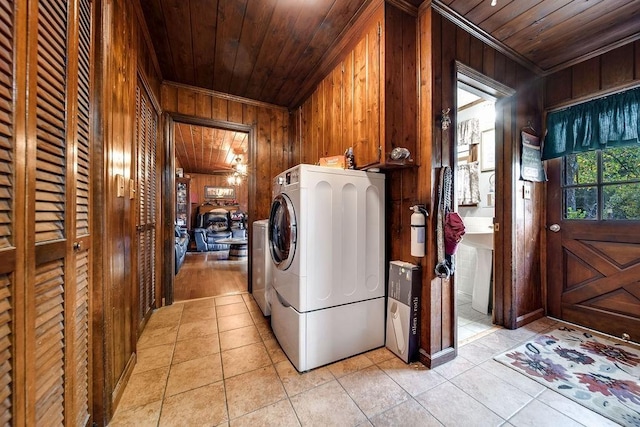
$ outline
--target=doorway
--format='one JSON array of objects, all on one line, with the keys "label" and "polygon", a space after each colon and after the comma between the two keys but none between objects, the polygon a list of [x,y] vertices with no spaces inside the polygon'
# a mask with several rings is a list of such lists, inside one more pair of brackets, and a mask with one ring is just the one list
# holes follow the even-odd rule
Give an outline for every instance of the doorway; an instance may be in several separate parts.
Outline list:
[{"label": "doorway", "polygon": [[[253,159],[254,135],[252,127],[233,123],[199,119],[174,115],[169,117],[166,129],[167,141],[165,187],[174,191],[165,191],[164,213],[168,223],[172,226],[174,238],[165,246],[165,260],[174,267],[171,275],[165,275],[165,303],[241,293],[249,290],[250,276],[250,239],[248,225],[253,219],[249,218],[253,182]],[[175,247],[169,247],[175,238]],[[179,240],[185,248],[179,248]]]},{"label": "doorway", "polygon": [[494,266],[500,240],[495,238],[495,225],[504,214],[502,201],[506,196],[499,191],[505,187],[500,179],[500,170],[505,169],[497,154],[501,140],[503,119],[499,115],[505,111],[496,107],[513,93],[511,89],[480,74],[458,62],[457,70],[455,138],[452,144],[454,153],[454,208],[464,220],[466,233],[459,245],[455,260],[456,318],[456,333],[458,345],[488,333],[499,322],[493,314],[496,303]]},{"label": "doorway", "polygon": [[493,225],[495,214],[495,201],[496,195],[495,175],[495,98],[462,82],[458,82],[457,91],[456,170],[456,190],[457,210],[464,221],[467,233],[458,247],[456,263],[458,341],[463,342],[492,328],[493,291]]}]

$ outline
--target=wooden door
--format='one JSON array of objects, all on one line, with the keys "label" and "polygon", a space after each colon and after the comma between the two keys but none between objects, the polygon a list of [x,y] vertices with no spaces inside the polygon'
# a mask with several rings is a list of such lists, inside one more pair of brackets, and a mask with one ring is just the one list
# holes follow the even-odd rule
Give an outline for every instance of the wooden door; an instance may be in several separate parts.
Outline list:
[{"label": "wooden door", "polygon": [[17,286],[17,282],[24,273],[24,268],[19,268],[17,261],[17,242],[20,238],[16,234],[21,223],[16,223],[14,218],[17,212],[15,207],[18,201],[24,201],[24,194],[16,189],[16,179],[22,180],[24,176],[24,168],[19,175],[16,170],[16,115],[13,108],[16,94],[14,90],[16,80],[14,72],[16,45],[16,28],[14,24],[17,18],[14,1],[10,0],[0,0],[0,58],[0,134],[0,373],[0,425],[15,425],[16,421],[24,423],[24,417],[16,416],[15,407],[22,404],[22,396],[24,392],[24,382],[17,386],[15,381],[17,371],[21,369],[20,364],[16,357],[23,354],[24,350],[21,340],[24,336],[24,329],[16,326],[17,320],[15,313],[24,311],[20,296],[21,286]]},{"label": "wooden door", "polygon": [[158,215],[158,160],[157,156],[158,114],[145,87],[139,78],[136,90],[136,129],[137,157],[136,161],[137,171],[137,212],[136,219],[137,241],[137,277],[139,306],[138,321],[138,332],[140,333],[144,324],[156,306],[156,289],[159,279],[157,259],[156,255],[160,249],[157,242],[158,226],[156,219]]},{"label": "wooden door", "polygon": [[92,6],[90,0],[64,0],[16,1],[0,0],[0,164],[0,382],[0,420],[3,425],[88,425],[91,421],[91,367],[89,325],[91,276],[90,187],[90,116],[89,112]]},{"label": "wooden door", "polygon": [[548,307],[550,315],[617,336],[628,334],[634,341],[640,341],[640,197],[640,171],[637,166],[640,162],[640,148],[628,148],[589,152],[549,161],[548,206],[547,217]]}]

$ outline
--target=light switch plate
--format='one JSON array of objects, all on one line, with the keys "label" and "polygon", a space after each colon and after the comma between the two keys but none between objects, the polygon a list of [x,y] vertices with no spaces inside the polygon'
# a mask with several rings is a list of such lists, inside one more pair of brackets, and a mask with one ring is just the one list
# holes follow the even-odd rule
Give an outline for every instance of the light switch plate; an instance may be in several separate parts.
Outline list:
[{"label": "light switch plate", "polygon": [[136,191],[135,186],[135,182],[133,179],[129,179],[129,197],[132,201],[135,197],[135,193]]},{"label": "light switch plate", "polygon": [[523,198],[526,199],[531,199],[531,186],[529,183],[525,183],[523,189]]}]

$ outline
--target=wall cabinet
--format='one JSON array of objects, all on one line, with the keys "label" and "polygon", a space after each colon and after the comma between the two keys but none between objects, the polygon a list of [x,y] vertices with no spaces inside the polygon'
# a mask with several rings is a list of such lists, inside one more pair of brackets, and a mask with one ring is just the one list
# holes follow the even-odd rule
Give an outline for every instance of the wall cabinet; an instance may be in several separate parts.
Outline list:
[{"label": "wall cabinet", "polygon": [[357,43],[344,54],[340,63],[330,72],[298,110],[298,120],[294,124],[300,148],[302,163],[315,163],[320,157],[343,154],[348,147],[353,147],[356,167],[388,167],[394,165],[388,156],[395,146],[408,148],[413,156],[416,149],[417,120],[416,115],[417,100],[416,55],[416,17],[387,3],[381,2],[369,17],[362,33],[354,35]]},{"label": "wall cabinet", "polygon": [[176,178],[176,224],[181,227],[187,230],[191,230],[191,218],[190,197],[189,193],[190,189],[190,179],[186,178]]}]

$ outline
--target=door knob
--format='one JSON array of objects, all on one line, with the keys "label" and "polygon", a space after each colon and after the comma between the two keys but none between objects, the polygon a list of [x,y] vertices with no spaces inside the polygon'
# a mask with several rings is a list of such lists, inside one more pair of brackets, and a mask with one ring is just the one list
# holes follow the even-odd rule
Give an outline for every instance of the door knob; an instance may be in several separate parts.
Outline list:
[{"label": "door knob", "polygon": [[561,228],[559,224],[553,224],[548,228],[553,232],[559,232]]}]

